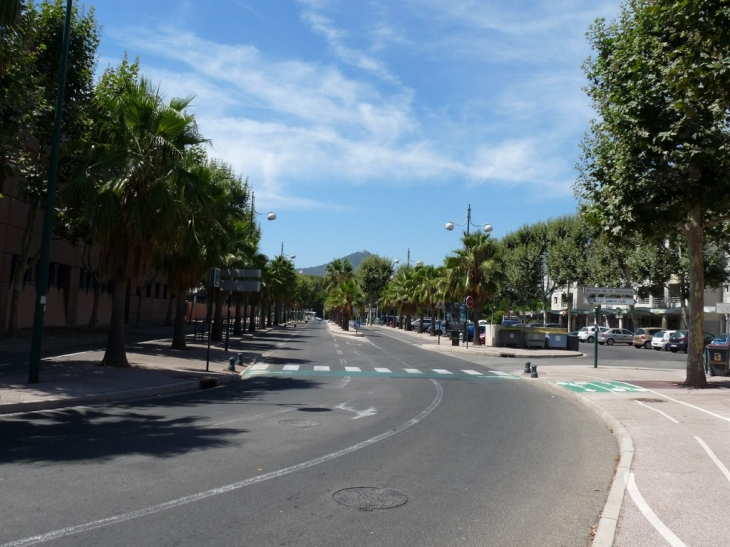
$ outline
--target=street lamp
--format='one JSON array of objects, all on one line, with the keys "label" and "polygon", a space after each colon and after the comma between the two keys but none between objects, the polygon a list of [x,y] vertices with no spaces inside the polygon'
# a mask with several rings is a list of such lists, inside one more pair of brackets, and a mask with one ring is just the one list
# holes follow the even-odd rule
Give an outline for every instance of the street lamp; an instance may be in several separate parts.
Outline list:
[{"label": "street lamp", "polygon": [[267,220],[272,221],[277,219],[276,212],[270,211],[266,213],[262,213],[256,212],[255,207],[255,195],[252,191],[251,198],[251,219],[250,228],[249,232],[252,233],[253,229],[255,217],[257,215],[262,216],[266,216]]},{"label": "street lamp", "polygon": [[[284,245],[282,241],[280,256],[284,256]],[[296,258],[296,254],[292,254],[285,258],[287,258],[291,260],[293,260]]]},{"label": "street lamp", "polygon": [[461,223],[455,223],[451,221],[447,222],[445,226],[445,230],[452,231],[456,225],[461,226],[466,226],[466,231],[467,235],[469,234],[470,226],[483,229],[484,232],[488,233],[492,232],[493,228],[490,224],[479,225],[471,223],[471,208],[469,203],[467,211],[467,218],[465,222]]}]

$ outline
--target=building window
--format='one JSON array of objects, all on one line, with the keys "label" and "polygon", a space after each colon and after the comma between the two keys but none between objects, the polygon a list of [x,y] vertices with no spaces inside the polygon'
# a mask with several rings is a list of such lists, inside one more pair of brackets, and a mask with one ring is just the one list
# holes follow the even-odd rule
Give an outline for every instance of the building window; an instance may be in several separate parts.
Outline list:
[{"label": "building window", "polygon": [[554,304],[558,304],[558,298],[556,295],[554,298]]},{"label": "building window", "polygon": [[160,298],[160,285],[159,283],[155,283],[155,298]]}]

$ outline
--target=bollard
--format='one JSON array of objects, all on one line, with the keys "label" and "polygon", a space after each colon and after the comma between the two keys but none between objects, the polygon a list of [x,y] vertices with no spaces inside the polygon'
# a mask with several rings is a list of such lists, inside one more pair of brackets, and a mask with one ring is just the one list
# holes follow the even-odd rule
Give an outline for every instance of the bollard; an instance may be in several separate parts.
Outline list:
[{"label": "bollard", "polygon": [[537,367],[536,365],[532,365],[531,370],[531,378],[538,378]]},{"label": "bollard", "polygon": [[234,357],[230,357],[229,360],[228,371],[236,371],[235,366],[235,362],[236,358]]},{"label": "bollard", "polygon": [[242,353],[238,353],[236,357],[236,364],[237,364],[241,366],[243,365],[243,355]]},{"label": "bollard", "polygon": [[531,371],[531,364],[529,361],[525,363],[524,371],[522,372],[526,373],[530,373]]}]

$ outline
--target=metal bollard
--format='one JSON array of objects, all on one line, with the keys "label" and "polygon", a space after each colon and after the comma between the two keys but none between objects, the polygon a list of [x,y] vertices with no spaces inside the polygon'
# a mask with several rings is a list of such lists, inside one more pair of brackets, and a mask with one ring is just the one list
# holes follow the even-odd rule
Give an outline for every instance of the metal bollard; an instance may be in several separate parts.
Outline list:
[{"label": "metal bollard", "polygon": [[536,365],[532,365],[531,370],[531,378],[538,378],[537,367]]},{"label": "metal bollard", "polygon": [[531,364],[529,361],[525,363],[524,371],[522,372],[526,373],[530,373],[531,371]]},{"label": "metal bollard", "polygon": [[235,362],[236,358],[234,357],[230,357],[229,360],[228,371],[236,371],[235,366]]},{"label": "metal bollard", "polygon": [[236,357],[236,364],[243,366],[243,355],[242,353],[238,353]]}]

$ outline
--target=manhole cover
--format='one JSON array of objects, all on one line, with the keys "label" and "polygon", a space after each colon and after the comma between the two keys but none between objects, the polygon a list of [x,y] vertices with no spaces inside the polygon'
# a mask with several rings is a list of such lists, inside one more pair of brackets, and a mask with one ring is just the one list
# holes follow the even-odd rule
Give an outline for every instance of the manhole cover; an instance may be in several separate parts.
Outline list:
[{"label": "manhole cover", "polygon": [[376,509],[388,509],[400,506],[406,503],[409,499],[403,494],[394,490],[372,487],[355,487],[341,490],[337,492],[333,495],[334,499],[340,504],[366,511],[372,511]]},{"label": "manhole cover", "polygon": [[278,424],[304,428],[307,427],[314,427],[322,425],[321,422],[312,420],[292,419],[288,419],[286,420],[282,420],[278,422]]},{"label": "manhole cover", "polygon": [[29,444],[41,443],[54,442],[67,439],[69,437],[66,435],[34,435],[25,437],[17,438],[16,441],[22,443],[31,443]]},{"label": "manhole cover", "polygon": [[666,401],[664,399],[652,398],[636,398],[635,401],[645,403],[662,403]]}]

